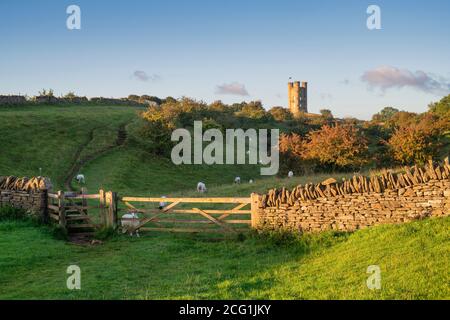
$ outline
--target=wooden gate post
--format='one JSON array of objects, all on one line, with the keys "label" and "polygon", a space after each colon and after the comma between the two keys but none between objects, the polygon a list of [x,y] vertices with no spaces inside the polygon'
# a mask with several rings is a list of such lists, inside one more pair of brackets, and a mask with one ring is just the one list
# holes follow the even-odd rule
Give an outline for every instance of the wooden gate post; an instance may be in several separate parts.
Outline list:
[{"label": "wooden gate post", "polygon": [[256,193],[252,193],[251,196],[251,226],[254,230],[255,229],[258,227],[259,221],[259,214],[260,196]]},{"label": "wooden gate post", "polygon": [[[86,198],[84,198],[82,199],[82,203],[83,211],[82,209],[83,214],[88,215],[88,211],[87,206],[88,206],[88,202]],[[81,190],[81,195],[83,196],[89,194],[87,193],[87,189],[86,187],[82,187]]]},{"label": "wooden gate post", "polygon": [[64,191],[58,191],[58,210],[59,222],[59,226],[65,229],[66,227],[66,223],[65,204],[65,196]]},{"label": "wooden gate post", "polygon": [[106,199],[108,206],[107,223],[107,227],[111,227],[114,229],[118,228],[117,227],[117,194],[118,193],[109,191],[106,195]]},{"label": "wooden gate post", "polygon": [[99,192],[99,204],[101,223],[102,221],[103,226],[107,226],[108,225],[106,212],[105,211],[105,207],[106,202],[105,197],[105,193],[103,189],[100,189]]}]

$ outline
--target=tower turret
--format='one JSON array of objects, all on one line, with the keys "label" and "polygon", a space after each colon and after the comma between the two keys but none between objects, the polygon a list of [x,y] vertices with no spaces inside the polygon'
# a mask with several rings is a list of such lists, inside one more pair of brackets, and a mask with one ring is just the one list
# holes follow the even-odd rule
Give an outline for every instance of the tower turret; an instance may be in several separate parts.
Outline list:
[{"label": "tower turret", "polygon": [[301,112],[308,113],[307,102],[307,82],[294,81],[296,82],[288,82],[288,106],[290,110],[294,117],[298,117]]}]

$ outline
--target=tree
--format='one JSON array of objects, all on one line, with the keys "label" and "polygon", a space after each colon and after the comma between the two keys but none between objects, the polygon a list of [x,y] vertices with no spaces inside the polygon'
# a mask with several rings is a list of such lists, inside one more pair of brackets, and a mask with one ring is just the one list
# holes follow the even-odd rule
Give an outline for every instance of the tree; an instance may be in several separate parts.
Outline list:
[{"label": "tree", "polygon": [[128,96],[128,100],[134,101],[138,102],[140,98],[138,95],[132,94]]},{"label": "tree", "polygon": [[307,137],[308,141],[305,146],[304,158],[318,161],[322,166],[334,169],[339,168],[343,169],[358,168],[367,162],[366,157],[366,153],[368,148],[367,141],[362,135],[358,128],[352,125],[336,125],[331,126],[325,125],[319,130],[310,132]]},{"label": "tree", "polygon": [[299,174],[311,173],[315,167],[315,162],[304,158],[306,141],[302,136],[298,134],[292,133],[290,134],[281,134],[279,142],[280,160],[280,167],[279,174],[284,176],[290,171],[294,171]]},{"label": "tree", "polygon": [[378,113],[374,115],[373,114],[372,121],[377,122],[385,122],[391,119],[395,114],[399,112],[399,110],[395,108],[391,107],[385,107]]},{"label": "tree", "polygon": [[172,130],[167,127],[161,119],[156,119],[151,121],[146,121],[142,123],[138,131],[139,136],[148,152],[160,156],[170,156],[170,152],[174,144],[171,140],[171,134]]},{"label": "tree", "polygon": [[42,96],[50,97],[54,97],[54,93],[53,89],[49,89],[48,91],[45,89],[41,90],[43,91],[39,91],[39,95]]},{"label": "tree", "polygon": [[241,117],[245,117],[253,119],[261,119],[265,117],[266,115],[266,111],[263,107],[261,101],[251,101],[253,102],[246,103],[243,107],[241,111],[236,112],[236,115]]},{"label": "tree", "polygon": [[443,117],[450,118],[450,95],[447,95],[438,102],[434,103],[432,103],[428,106],[429,108],[429,112],[430,112],[440,117]]},{"label": "tree", "polygon": [[327,109],[321,109],[320,112],[321,116],[326,120],[329,120],[334,118],[332,114],[331,110]]},{"label": "tree", "polygon": [[400,111],[396,113],[395,113],[390,119],[385,122],[385,127],[388,128],[393,129],[406,126],[411,125],[417,122],[418,118],[418,114],[411,112],[404,111]]},{"label": "tree", "polygon": [[305,145],[304,139],[299,135],[294,133],[290,134],[286,134],[282,133],[280,136],[279,143],[279,151],[280,153],[289,154],[299,159],[303,158],[304,155]]},{"label": "tree", "polygon": [[66,99],[75,99],[77,97],[75,93],[72,91],[68,92],[64,97]]},{"label": "tree", "polygon": [[276,121],[280,121],[280,122],[288,120],[292,120],[292,116],[291,112],[287,109],[279,106],[275,106],[268,111]]},{"label": "tree", "polygon": [[397,128],[392,136],[387,143],[395,160],[403,164],[422,164],[432,157],[438,156],[443,143],[444,132],[449,129],[448,123],[448,119],[442,119],[430,113],[426,113],[420,116],[418,121],[401,125]]}]

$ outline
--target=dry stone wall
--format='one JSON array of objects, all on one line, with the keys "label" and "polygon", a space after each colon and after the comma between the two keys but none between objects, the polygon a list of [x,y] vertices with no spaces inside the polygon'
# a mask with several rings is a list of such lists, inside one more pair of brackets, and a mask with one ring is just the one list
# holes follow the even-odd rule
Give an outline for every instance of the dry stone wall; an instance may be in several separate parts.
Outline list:
[{"label": "dry stone wall", "polygon": [[447,158],[441,166],[430,162],[424,167],[415,166],[410,168],[404,168],[403,172],[384,171],[379,175],[370,177],[356,176],[349,180],[338,182],[334,179],[328,179],[318,184],[299,185],[292,190],[280,189],[270,190],[267,194],[260,197],[256,220],[257,228],[261,230],[281,230],[299,232],[315,232],[328,230],[351,231],[379,224],[406,222],[427,217],[450,215],[450,165]]},{"label": "dry stone wall", "polygon": [[0,105],[19,105],[26,104],[27,102],[26,97],[22,96],[12,95],[0,95]]},{"label": "dry stone wall", "polygon": [[41,177],[29,178],[20,178],[12,176],[8,176],[6,177],[0,176],[0,207],[5,206],[10,206],[26,210],[45,219],[47,215],[47,206],[48,202],[47,191],[51,189],[51,184],[48,178]]},{"label": "dry stone wall", "polygon": [[50,104],[53,105],[76,104],[83,104],[106,105],[141,106],[146,106],[150,105],[144,101],[139,102],[125,98],[120,99],[110,98],[96,97],[89,99],[86,97],[60,97],[45,95],[41,95],[33,97],[28,99],[24,96],[6,95],[0,95],[0,106],[4,106],[37,105],[46,105]]}]

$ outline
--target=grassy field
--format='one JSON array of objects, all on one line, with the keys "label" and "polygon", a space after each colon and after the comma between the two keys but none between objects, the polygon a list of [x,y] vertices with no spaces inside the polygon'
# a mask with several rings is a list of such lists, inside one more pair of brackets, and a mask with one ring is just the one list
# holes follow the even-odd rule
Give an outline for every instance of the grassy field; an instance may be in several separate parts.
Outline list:
[{"label": "grassy field", "polygon": [[[56,240],[43,228],[38,228],[27,222],[0,222],[0,299],[241,299],[449,299],[450,218],[426,220],[402,225],[382,226],[359,231],[352,234],[339,234],[325,233],[320,235],[304,236],[294,241],[283,241],[249,235],[245,240],[232,239],[217,241],[205,236],[162,234],[149,234],[140,238],[118,237],[99,246],[81,247]],[[66,268],[73,263],[81,268],[81,291],[71,291],[66,288]],[[370,291],[366,286],[367,268],[371,265],[378,265],[381,269],[381,290]]]},{"label": "grassy field", "polygon": [[[0,299],[247,299],[432,299],[450,299],[449,277],[450,251],[450,218],[426,220],[397,226],[382,226],[347,234],[326,233],[319,235],[306,235],[294,240],[275,236],[258,236],[248,233],[243,237],[220,238],[209,235],[146,233],[140,239],[117,235],[100,246],[84,247],[57,240],[48,229],[28,221],[0,221]],[[51,106],[0,108],[0,117],[3,121],[0,127],[0,175],[34,176],[42,169],[42,175],[50,176],[58,188],[64,188],[64,182],[74,163],[90,158],[79,170],[86,176],[88,191],[95,194],[99,188],[116,191],[125,196],[194,196],[197,181],[206,181],[209,196],[248,196],[253,192],[263,192],[270,188],[322,181],[330,175],[319,175],[289,179],[271,178],[260,179],[258,167],[249,166],[176,166],[163,159],[153,157],[130,138],[118,147],[115,142],[120,128],[134,126],[139,109],[130,107],[78,106],[69,107]],[[82,273],[82,291],[71,291],[66,288],[66,268],[73,264],[80,266]],[[382,272],[382,290],[370,291],[366,285],[368,265],[379,265]],[[243,184],[233,185],[234,176],[241,176]],[[245,183],[251,178],[255,180],[254,184]]]},{"label": "grassy field", "polygon": [[0,161],[0,175],[36,176],[40,174],[51,177],[56,188],[62,188],[64,180],[72,165],[79,159],[101,151],[114,145],[118,130],[121,125],[126,124],[136,118],[137,108],[118,106],[111,107],[99,106],[26,106],[22,107],[0,107],[1,124],[0,129],[0,144],[1,148]]}]

